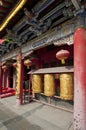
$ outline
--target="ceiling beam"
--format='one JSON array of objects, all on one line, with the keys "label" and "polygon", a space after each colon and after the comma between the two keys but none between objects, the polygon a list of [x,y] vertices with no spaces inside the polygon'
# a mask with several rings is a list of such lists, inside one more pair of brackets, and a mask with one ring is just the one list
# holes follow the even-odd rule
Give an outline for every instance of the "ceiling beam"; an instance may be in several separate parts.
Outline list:
[{"label": "ceiling beam", "polygon": [[4,10],[0,10],[0,12],[7,12]]},{"label": "ceiling beam", "polygon": [[5,2],[13,3],[15,1],[11,0],[2,0]]},{"label": "ceiling beam", "polygon": [[20,0],[17,4],[12,10],[9,14],[5,19],[4,21],[0,26],[0,31],[2,31],[7,25],[10,21],[18,12],[24,5],[27,1],[28,0]]},{"label": "ceiling beam", "polygon": [[10,7],[6,7],[0,6],[0,10],[8,10],[9,8]]},{"label": "ceiling beam", "polygon": [[80,4],[79,0],[71,0],[71,1],[77,11],[78,10],[80,9]]},{"label": "ceiling beam", "polygon": [[3,15],[7,12],[0,12],[0,15]]},{"label": "ceiling beam", "polygon": [[13,1],[14,0],[10,1],[4,0],[4,2],[3,3],[7,5],[12,5]]}]

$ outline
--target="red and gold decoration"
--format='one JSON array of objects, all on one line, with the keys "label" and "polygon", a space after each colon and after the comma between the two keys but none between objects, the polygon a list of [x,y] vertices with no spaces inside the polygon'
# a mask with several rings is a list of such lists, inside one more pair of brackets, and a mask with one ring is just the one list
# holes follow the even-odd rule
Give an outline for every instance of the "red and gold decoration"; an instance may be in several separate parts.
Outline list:
[{"label": "red and gold decoration", "polygon": [[54,96],[55,94],[55,78],[53,74],[45,74],[44,77],[44,94],[47,96]]},{"label": "red and gold decoration", "polygon": [[61,74],[60,75],[60,96],[62,99],[69,100],[73,100],[74,92],[74,81],[73,76],[74,78],[73,73],[63,73]]},{"label": "red and gold decoration", "polygon": [[22,54],[21,51],[18,55],[17,59],[17,63],[16,72],[17,73],[16,76],[17,76],[16,81],[16,103],[19,105],[23,103],[23,97],[22,99],[23,95],[23,85],[24,81],[23,83],[24,75],[24,66],[22,58]]},{"label": "red and gold decoration", "polygon": [[59,51],[56,53],[56,58],[60,60],[61,60],[62,64],[65,64],[65,60],[68,59],[68,58],[70,54],[71,53],[67,50],[63,50],[63,49]]},{"label": "red and gold decoration", "polygon": [[24,65],[27,66],[28,69],[29,67],[30,66],[32,65],[32,61],[28,59],[24,61]]},{"label": "red and gold decoration", "polygon": [[34,93],[41,93],[42,91],[42,77],[43,76],[39,75],[36,74],[32,76],[32,88]]},{"label": "red and gold decoration", "polygon": [[16,67],[17,71],[17,78],[16,83],[17,81],[16,90],[16,95],[18,99],[20,96],[20,92],[21,80],[21,65],[22,61],[21,63],[22,59],[22,56],[23,55],[19,54],[17,60],[17,69]]},{"label": "red and gold decoration", "polygon": [[0,62],[0,96],[2,93],[2,62]]},{"label": "red and gold decoration", "polygon": [[4,72],[6,71],[8,67],[5,65],[3,65],[2,68]]}]

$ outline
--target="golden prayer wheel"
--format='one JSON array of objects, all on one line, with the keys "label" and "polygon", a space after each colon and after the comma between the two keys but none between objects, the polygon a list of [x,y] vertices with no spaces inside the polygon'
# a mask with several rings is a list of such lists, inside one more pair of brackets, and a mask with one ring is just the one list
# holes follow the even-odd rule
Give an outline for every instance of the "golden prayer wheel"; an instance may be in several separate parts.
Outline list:
[{"label": "golden prayer wheel", "polygon": [[34,93],[41,93],[42,91],[42,76],[40,75],[35,75],[37,74],[33,75],[32,80],[32,88]]},{"label": "golden prayer wheel", "polygon": [[65,74],[60,74],[60,96],[62,99],[69,100],[73,100],[74,90],[74,80],[73,73],[63,73]]},{"label": "golden prayer wheel", "polygon": [[44,77],[44,94],[47,96],[54,96],[55,94],[55,78],[53,74],[45,74]]}]

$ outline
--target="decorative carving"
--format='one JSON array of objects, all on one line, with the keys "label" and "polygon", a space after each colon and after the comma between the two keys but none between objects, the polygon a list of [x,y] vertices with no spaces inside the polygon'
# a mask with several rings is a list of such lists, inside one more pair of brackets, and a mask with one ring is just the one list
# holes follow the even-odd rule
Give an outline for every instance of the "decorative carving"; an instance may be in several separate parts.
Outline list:
[{"label": "decorative carving", "polygon": [[47,31],[47,30],[50,26],[52,22],[51,19],[45,20],[47,21],[38,20],[39,13],[37,13],[33,14],[33,13],[29,11],[28,11],[25,7],[24,12],[26,16],[27,25],[28,23],[30,25],[29,30],[36,34],[36,35],[40,35],[44,32]]},{"label": "decorative carving", "polygon": [[17,40],[18,38],[18,37],[12,30],[6,29],[7,35],[8,33],[7,37],[13,40]]},{"label": "decorative carving", "polygon": [[20,40],[17,34],[14,34],[16,33],[12,30],[6,29],[7,33],[8,33],[7,38],[11,39],[12,41],[9,43],[16,44],[19,46],[22,44],[21,39]]}]

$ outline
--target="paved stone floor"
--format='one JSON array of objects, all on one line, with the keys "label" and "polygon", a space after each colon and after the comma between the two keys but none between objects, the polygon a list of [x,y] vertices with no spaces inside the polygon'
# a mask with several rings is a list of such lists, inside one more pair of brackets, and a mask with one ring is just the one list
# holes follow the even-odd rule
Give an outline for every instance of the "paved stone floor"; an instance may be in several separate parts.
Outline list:
[{"label": "paved stone floor", "polygon": [[0,99],[0,130],[73,130],[73,113],[71,113],[61,110],[57,109],[41,104],[37,102],[35,102],[28,104],[20,106],[16,105],[15,101],[16,103],[15,97],[10,97],[8,98]]}]

